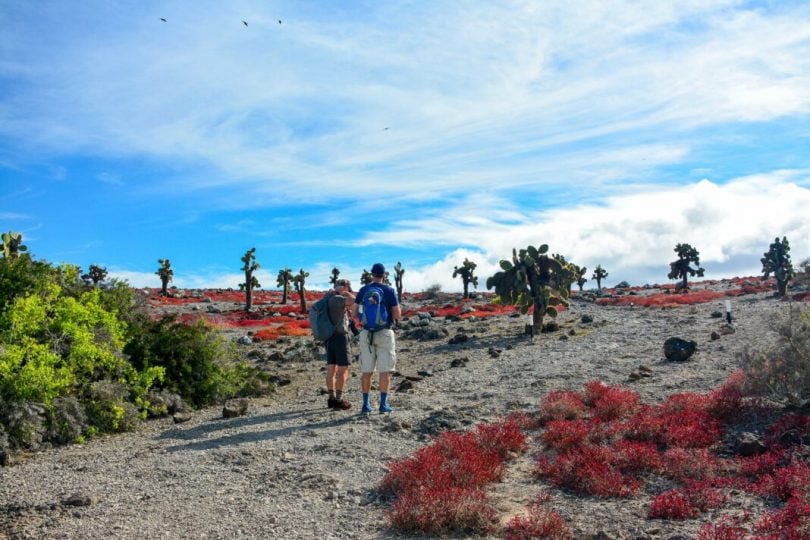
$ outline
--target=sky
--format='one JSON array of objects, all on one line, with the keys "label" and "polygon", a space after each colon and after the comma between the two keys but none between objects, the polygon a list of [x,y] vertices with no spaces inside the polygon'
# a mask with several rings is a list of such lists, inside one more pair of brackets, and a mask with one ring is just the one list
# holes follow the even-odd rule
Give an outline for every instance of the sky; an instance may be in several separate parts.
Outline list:
[{"label": "sky", "polygon": [[466,258],[476,263],[480,290],[513,248],[542,245],[591,271],[599,264],[609,273],[602,285],[665,283],[678,242],[697,248],[706,279],[761,275],[760,259],[775,237],[788,237],[794,264],[810,257],[810,1],[678,1],[339,1],[0,1],[0,230],[21,232],[31,254],[48,262],[104,266],[110,275],[138,287],[159,287],[158,259],[170,259],[178,288],[237,287],[243,280],[241,257],[254,246],[261,286],[274,289],[280,268],[309,271],[308,288],[325,288],[333,266],[354,282],[374,263],[403,264],[405,291],[418,291],[437,283],[447,292],[462,289],[452,273]]}]

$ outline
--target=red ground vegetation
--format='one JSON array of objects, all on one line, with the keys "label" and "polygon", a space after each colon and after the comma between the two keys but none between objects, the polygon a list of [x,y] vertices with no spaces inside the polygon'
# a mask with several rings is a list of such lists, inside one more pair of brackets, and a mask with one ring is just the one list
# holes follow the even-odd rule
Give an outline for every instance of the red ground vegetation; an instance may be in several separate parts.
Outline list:
[{"label": "red ground vegetation", "polygon": [[[650,293],[649,289],[638,287],[623,288],[623,294],[616,296],[616,289],[605,289],[610,294],[615,295],[607,298],[599,298],[595,301],[598,305],[613,306],[630,306],[668,308],[684,305],[690,305],[704,303],[720,299],[729,296],[739,296],[764,292],[773,291],[776,283],[773,278],[762,280],[758,278],[735,278],[731,280],[719,281],[710,280],[694,283],[688,292],[676,291],[675,284],[668,284],[657,286],[663,292],[657,293]],[[729,286],[727,290],[720,292],[709,288],[718,288],[718,286]]]},{"label": "red ground vegetation", "polygon": [[[727,457],[718,452],[728,431],[734,432],[736,420],[750,419],[763,410],[758,401],[742,395],[743,377],[736,372],[722,386],[706,394],[688,393],[674,394],[658,405],[641,404],[636,392],[597,381],[586,382],[582,391],[553,391],[541,399],[536,415],[512,415],[506,423],[481,426],[467,433],[442,434],[434,444],[391,464],[380,488],[396,497],[388,517],[392,527],[435,535],[450,531],[500,535],[506,538],[571,538],[571,529],[553,508],[553,496],[543,490],[524,515],[513,518],[499,530],[485,495],[486,485],[500,479],[509,452],[525,450],[525,432],[539,430],[536,439],[541,445],[534,475],[548,485],[586,497],[638,497],[642,487],[655,477],[667,478],[671,488],[652,497],[647,519],[695,519],[712,510],[717,514],[732,501],[735,490],[757,496],[776,508],[757,517],[750,514],[718,515],[712,524],[700,528],[700,540],[749,540],[810,538],[810,466],[801,450],[801,439],[810,433],[810,420],[804,415],[789,414],[771,423],[766,432],[767,453],[751,457]],[[422,500],[437,501],[434,505],[423,504]],[[475,515],[464,521],[473,507]]]},{"label": "red ground vegetation", "polygon": [[498,517],[481,489],[489,483],[499,481],[503,474],[506,460],[510,453],[523,451],[526,447],[526,440],[520,426],[522,421],[517,418],[508,418],[492,424],[483,424],[465,433],[453,432],[443,433],[430,445],[419,450],[411,456],[389,463],[388,472],[380,484],[380,490],[396,497],[386,516],[391,526],[401,530],[416,531],[429,534],[450,531],[487,533],[493,531]]}]

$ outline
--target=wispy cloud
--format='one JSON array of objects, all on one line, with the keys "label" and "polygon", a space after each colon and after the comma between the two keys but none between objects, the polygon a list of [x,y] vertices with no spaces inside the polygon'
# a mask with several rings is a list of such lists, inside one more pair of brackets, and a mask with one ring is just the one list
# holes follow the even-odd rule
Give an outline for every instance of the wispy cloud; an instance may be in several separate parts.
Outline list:
[{"label": "wispy cloud", "polygon": [[[164,24],[150,9],[93,15],[71,33],[58,17],[73,19],[87,14],[54,13],[52,4],[41,24],[45,42],[37,46],[13,31],[3,38],[8,53],[0,70],[28,82],[9,88],[4,135],[65,151],[70,148],[212,163],[218,171],[194,177],[193,188],[221,185],[311,202],[332,196],[357,197],[370,183],[387,195],[429,189],[437,193],[455,193],[476,186],[530,187],[575,182],[587,187],[638,176],[652,167],[681,159],[694,143],[675,146],[663,142],[660,131],[681,132],[728,122],[760,121],[810,111],[810,26],[795,24],[810,14],[807,4],[791,3],[773,12],[739,9],[734,2],[678,3],[678,7],[618,2],[577,3],[569,7],[518,2],[493,5],[475,4],[369,5],[355,21],[327,8],[322,16],[276,26],[269,10],[252,7],[254,24],[244,29],[232,7],[211,3],[188,11],[181,2],[162,9],[172,14]],[[25,47],[59,46],[49,61],[25,67]],[[596,141],[594,150],[586,153],[570,145]]]}]

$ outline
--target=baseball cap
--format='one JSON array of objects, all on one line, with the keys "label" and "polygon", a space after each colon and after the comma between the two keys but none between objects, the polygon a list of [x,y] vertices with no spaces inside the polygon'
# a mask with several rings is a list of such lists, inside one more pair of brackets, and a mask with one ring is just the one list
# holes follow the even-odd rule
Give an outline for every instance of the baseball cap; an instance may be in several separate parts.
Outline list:
[{"label": "baseball cap", "polygon": [[372,266],[371,270],[371,274],[375,276],[384,276],[386,271],[384,265],[381,263],[376,263]]},{"label": "baseball cap", "polygon": [[336,286],[343,286],[347,288],[349,292],[353,292],[351,285],[350,280],[346,279],[337,279],[335,283]]}]

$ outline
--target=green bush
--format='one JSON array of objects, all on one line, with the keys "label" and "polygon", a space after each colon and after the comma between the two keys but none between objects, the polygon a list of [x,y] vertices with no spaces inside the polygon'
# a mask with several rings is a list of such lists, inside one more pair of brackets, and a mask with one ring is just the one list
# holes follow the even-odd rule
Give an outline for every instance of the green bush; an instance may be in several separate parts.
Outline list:
[{"label": "green bush", "polygon": [[805,308],[790,306],[787,310],[774,319],[773,325],[778,337],[774,343],[757,348],[748,347],[740,355],[740,364],[745,374],[745,389],[751,392],[795,405],[799,405],[810,397],[810,312]]},{"label": "green bush", "polygon": [[137,408],[129,399],[129,389],[125,384],[109,381],[98,381],[90,385],[86,407],[87,415],[91,424],[102,432],[121,432],[134,430],[142,417]]},{"label": "green bush", "polygon": [[12,303],[15,298],[40,291],[49,283],[53,281],[55,270],[49,264],[32,260],[29,254],[25,254],[17,258],[0,258],[0,313],[4,310],[6,306]]},{"label": "green bush", "polygon": [[68,397],[54,399],[50,412],[49,421],[49,427],[47,435],[48,440],[52,441],[59,444],[67,444],[82,440],[84,434],[87,430],[89,426],[88,420],[84,405],[75,397],[72,396]]},{"label": "green bush", "polygon": [[225,343],[221,334],[201,321],[191,325],[179,324],[174,316],[166,316],[156,322],[144,317],[133,329],[133,337],[124,349],[136,370],[144,370],[151,367],[161,367],[165,373],[163,386],[177,392],[181,397],[197,407],[209,405],[234,396],[263,393],[269,390],[266,376],[257,370],[249,367],[245,362],[237,361],[235,348]]},{"label": "green bush", "polygon": [[141,419],[166,413],[182,405],[179,397],[164,398],[172,389],[195,406],[204,406],[230,397],[264,394],[273,388],[267,376],[244,362],[237,361],[235,347],[226,345],[220,333],[202,324],[185,326],[170,318],[154,321],[149,318],[141,298],[135,295],[125,282],[113,281],[97,288],[84,282],[78,267],[71,265],[54,266],[32,259],[28,252],[14,258],[0,258],[0,426],[4,447],[38,449],[43,442],[66,443],[83,440],[100,432],[119,432],[133,429]]}]

